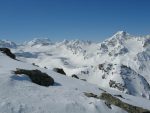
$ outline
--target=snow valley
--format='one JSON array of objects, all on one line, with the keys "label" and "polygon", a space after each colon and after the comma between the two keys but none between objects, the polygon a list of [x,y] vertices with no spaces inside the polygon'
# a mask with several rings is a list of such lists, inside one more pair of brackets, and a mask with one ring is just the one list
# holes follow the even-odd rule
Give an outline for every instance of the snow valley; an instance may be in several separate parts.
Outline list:
[{"label": "snow valley", "polygon": [[[0,40],[0,48],[9,48],[15,57],[10,57],[7,51],[7,55],[2,49],[0,53],[0,113],[128,113],[150,113],[150,41],[150,36],[133,36],[123,31],[119,31],[111,37],[103,42],[99,43],[95,43],[88,41],[73,40],[71,41],[65,40],[61,42],[53,42],[48,39],[33,39],[33,40],[19,45],[13,42],[5,40]],[[32,79],[24,73],[18,75],[14,72],[17,68],[22,69],[28,72],[29,71],[37,70],[41,73],[45,73],[54,79],[54,84],[47,87],[34,83]]]}]

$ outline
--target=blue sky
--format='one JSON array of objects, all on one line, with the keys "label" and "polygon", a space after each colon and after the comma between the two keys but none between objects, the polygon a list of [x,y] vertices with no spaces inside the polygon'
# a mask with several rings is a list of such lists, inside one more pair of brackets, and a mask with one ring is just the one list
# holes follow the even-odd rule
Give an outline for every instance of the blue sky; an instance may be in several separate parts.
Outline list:
[{"label": "blue sky", "polygon": [[76,39],[98,41],[103,41],[114,33],[120,30],[126,31],[134,35],[143,35],[150,34],[150,0],[0,0],[0,39],[6,39],[18,42],[22,42],[26,40],[30,40],[33,38],[40,38],[45,37],[49,38],[53,41],[60,41],[64,39],[69,39],[67,40]]}]

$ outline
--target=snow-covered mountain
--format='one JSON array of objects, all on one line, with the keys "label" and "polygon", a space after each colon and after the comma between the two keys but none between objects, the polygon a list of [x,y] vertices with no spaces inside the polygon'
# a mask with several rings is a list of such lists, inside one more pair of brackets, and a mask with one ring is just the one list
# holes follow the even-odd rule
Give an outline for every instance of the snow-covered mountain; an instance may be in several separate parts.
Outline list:
[{"label": "snow-covered mountain", "polygon": [[[16,61],[6,58],[1,53],[1,57],[0,61],[5,62],[3,61],[11,62],[8,64],[2,63],[2,70],[4,70],[8,73],[2,72],[7,76],[4,80],[3,85],[7,85],[6,90],[13,86],[9,85],[14,83],[15,90],[18,94],[21,89],[20,84],[30,96],[33,100],[31,98],[31,103],[37,99],[37,101],[42,100],[47,94],[45,102],[43,99],[43,104],[35,104],[38,106],[32,105],[33,109],[28,108],[30,113],[32,109],[36,113],[36,110],[39,109],[38,113],[45,112],[43,113],[51,112],[42,109],[47,104],[51,105],[48,110],[52,109],[56,104],[59,109],[55,109],[51,111],[53,113],[59,113],[61,110],[65,113],[75,113],[80,112],[86,113],[90,112],[97,113],[106,113],[104,112],[120,113],[127,112],[119,108],[108,109],[105,105],[102,100],[92,99],[92,106],[90,106],[86,103],[90,103],[86,96],[82,96],[83,92],[91,92],[97,95],[104,92],[96,89],[102,89],[112,94],[123,95],[125,102],[129,103],[136,106],[143,107],[139,102],[144,102],[148,104],[143,108],[150,109],[150,103],[148,103],[150,98],[150,35],[139,37],[141,36],[133,36],[123,31],[119,31],[111,37],[103,42],[99,43],[95,43],[88,41],[73,40],[71,41],[65,40],[61,42],[52,42],[48,39],[36,39],[32,40],[14,48],[13,46],[8,46],[16,55],[18,60],[21,61]],[[53,77],[61,86],[56,86],[51,89],[46,89],[42,87],[31,85],[27,79],[23,80],[18,80],[17,82],[11,79],[10,81],[6,79],[16,76],[11,74],[9,71],[19,67],[27,69],[38,69],[43,71],[47,73]],[[52,71],[55,68],[62,68],[66,74],[66,76],[61,76]],[[13,108],[12,105],[18,103],[23,98],[19,98],[15,103],[11,104],[11,107],[16,110],[20,109],[20,107]],[[38,95],[34,95],[35,99],[31,93],[31,92],[39,90]],[[28,102],[27,96],[23,96],[26,101],[25,102]],[[3,43],[0,43],[0,47],[5,47]],[[75,75],[77,79],[70,77]],[[62,103],[56,100],[59,98],[62,102]],[[28,106],[27,103],[23,105],[23,107]],[[51,99],[51,101],[47,102],[46,99]],[[55,93],[57,94],[49,94],[49,92]],[[78,95],[77,99],[72,99],[76,97]],[[59,95],[61,90],[62,95]],[[64,101],[63,107],[61,105]],[[22,112],[26,111],[27,110],[22,110]],[[13,65],[9,67],[9,64]],[[17,83],[20,86],[16,86]],[[65,99],[61,100],[61,97]],[[27,86],[29,85],[31,89]],[[6,67],[8,66],[8,70]],[[2,93],[0,97],[3,95]]]},{"label": "snow-covered mountain", "polygon": [[[79,78],[84,79],[89,82],[104,87],[110,88],[116,90],[136,96],[141,96],[150,99],[149,83],[150,85],[150,62],[150,36],[140,37],[131,35],[123,31],[119,31],[108,39],[101,43],[93,43],[89,41],[85,41],[75,40],[69,41],[65,40],[61,42],[52,43],[49,39],[35,39],[15,49],[15,52],[21,60],[31,63],[35,63],[41,67],[46,67],[50,69],[57,68],[55,67],[63,68],[67,75],[67,76],[71,76],[74,74],[78,76]],[[110,86],[111,81],[115,81],[115,84],[120,84],[121,89],[115,86]],[[121,72],[126,69],[126,73]],[[125,76],[129,74],[130,72],[129,76]],[[131,89],[135,89],[134,91]]]},{"label": "snow-covered mountain", "polygon": [[14,43],[14,42],[6,40],[0,40],[0,47],[15,48],[18,46]]},{"label": "snow-covered mountain", "polygon": [[46,38],[42,39],[34,38],[32,41],[26,42],[22,45],[29,46],[45,46],[53,44],[52,43],[50,39]]}]

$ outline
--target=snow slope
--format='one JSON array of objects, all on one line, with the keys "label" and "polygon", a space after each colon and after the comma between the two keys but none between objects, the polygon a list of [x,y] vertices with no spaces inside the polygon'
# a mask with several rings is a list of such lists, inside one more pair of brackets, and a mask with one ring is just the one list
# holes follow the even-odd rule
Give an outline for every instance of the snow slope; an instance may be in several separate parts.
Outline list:
[{"label": "snow slope", "polygon": [[[113,105],[111,105],[112,109],[108,108],[104,101],[99,99],[91,98],[85,96],[83,92],[91,92],[96,94],[99,95],[105,90],[110,93],[114,95],[119,94],[123,95],[124,99],[121,100],[124,101],[124,102],[150,110],[150,101],[147,100],[139,97],[134,97],[127,95],[114,91],[106,89],[102,90],[99,86],[93,85],[87,82],[73,78],[68,77],[54,72],[48,69],[39,68],[39,67],[20,61],[14,60],[1,53],[0,54],[0,113],[109,113],[125,113],[127,112],[118,107]],[[16,69],[17,68],[30,69],[38,69],[48,74],[52,77],[53,77],[55,81],[55,85],[47,87],[41,86],[31,82],[29,78],[25,75],[19,75],[19,76],[12,73],[12,71]],[[143,103],[147,103],[144,106]]]},{"label": "snow slope", "polygon": [[[67,76],[71,76],[75,73],[80,79],[84,79],[88,82],[99,85],[99,86],[119,91],[128,94],[136,96],[144,97],[145,98],[150,99],[150,59],[150,37],[149,35],[141,37],[137,36],[133,36],[123,31],[119,31],[111,37],[103,42],[99,43],[94,43],[89,41],[85,41],[75,40],[69,41],[65,40],[61,42],[52,43],[49,39],[35,39],[20,46],[13,50],[19,59],[25,62],[31,63],[35,63],[41,67],[47,67],[48,69],[59,68],[63,68]],[[99,66],[101,66],[103,65],[102,69],[99,69]]]},{"label": "snow slope", "polygon": [[0,107],[0,112],[3,113],[79,113],[77,112],[84,113],[96,113],[103,112],[101,113],[110,112],[115,112],[118,110],[122,112],[122,110],[114,106],[115,107],[111,110],[107,109],[107,107],[105,106],[103,101],[101,101],[85,97],[83,93],[84,92],[93,92],[98,93],[102,92],[98,89],[98,87],[79,80],[74,79],[63,76],[49,70],[38,68],[44,72],[45,72],[52,76],[55,80],[55,85],[50,87],[46,87],[40,86],[31,82],[29,78],[24,75],[22,75],[18,76],[14,74],[13,75],[11,71],[17,69],[15,68],[32,69],[37,69],[37,67],[33,66],[29,64],[14,60],[13,60],[2,54],[0,54]]},{"label": "snow slope", "polygon": [[[126,111],[112,104],[110,109],[104,100],[94,98],[90,98],[84,95],[84,92],[93,93],[97,95],[101,95],[105,91],[113,95],[122,95],[122,98],[117,97],[124,102],[136,106],[146,109],[150,110],[150,75],[150,36],[140,37],[132,36],[125,32],[119,31],[110,38],[101,43],[95,43],[88,41],[81,41],[77,40],[58,42],[54,43],[47,39],[35,39],[29,42],[27,42],[21,45],[18,45],[10,43],[5,43],[11,41],[1,41],[0,47],[6,47],[10,48],[16,55],[18,60],[14,60],[8,57],[0,52],[0,113],[109,113],[126,113]],[[25,75],[16,75],[11,72],[17,68],[30,69],[38,69],[54,78],[55,82],[54,86],[46,87],[42,86],[32,83],[30,79]],[[64,76],[51,70],[54,68],[63,68],[67,75]],[[80,78],[78,79],[70,77],[74,74]],[[32,65],[33,62],[36,65]],[[35,66],[39,64],[39,67]],[[79,79],[85,79],[83,81]],[[43,68],[46,67],[47,69]]]}]

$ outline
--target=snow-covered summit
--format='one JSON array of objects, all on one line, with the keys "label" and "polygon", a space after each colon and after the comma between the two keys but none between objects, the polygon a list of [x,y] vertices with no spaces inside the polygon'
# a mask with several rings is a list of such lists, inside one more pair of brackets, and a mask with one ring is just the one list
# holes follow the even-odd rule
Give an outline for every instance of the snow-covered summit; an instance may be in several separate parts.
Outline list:
[{"label": "snow-covered summit", "polygon": [[130,36],[128,35],[130,34],[125,31],[119,31],[115,33],[112,37],[117,37],[115,38],[120,37],[121,38],[122,37],[123,38],[127,36]]},{"label": "snow-covered summit", "polygon": [[0,47],[15,48],[17,47],[16,43],[13,42],[8,40],[0,40]]},{"label": "snow-covered summit", "polygon": [[104,41],[104,43],[105,41],[107,45],[116,46],[114,45],[121,44],[122,45],[125,41],[131,38],[133,38],[130,34],[124,31],[119,31],[117,32],[112,36]]},{"label": "snow-covered summit", "polygon": [[68,40],[64,39],[63,41],[57,42],[56,41],[55,45],[66,46],[73,46],[75,47],[80,46],[84,46],[89,45],[93,42],[89,41],[79,40],[80,39],[72,40]]},{"label": "snow-covered summit", "polygon": [[25,42],[24,45],[33,46],[39,45],[44,46],[51,45],[52,43],[50,39],[46,38],[34,38],[34,39],[28,42]]}]

